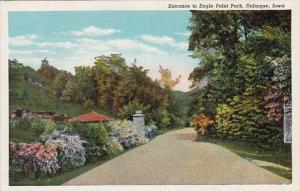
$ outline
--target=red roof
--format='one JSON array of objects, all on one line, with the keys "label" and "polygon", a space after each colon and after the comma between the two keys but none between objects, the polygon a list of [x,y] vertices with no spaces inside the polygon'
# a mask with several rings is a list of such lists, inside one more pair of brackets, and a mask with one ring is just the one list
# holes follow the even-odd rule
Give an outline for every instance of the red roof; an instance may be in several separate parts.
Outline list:
[{"label": "red roof", "polygon": [[92,112],[86,113],[81,115],[75,116],[70,119],[70,121],[74,121],[87,122],[106,122],[111,120],[110,118],[106,116],[93,111]]}]

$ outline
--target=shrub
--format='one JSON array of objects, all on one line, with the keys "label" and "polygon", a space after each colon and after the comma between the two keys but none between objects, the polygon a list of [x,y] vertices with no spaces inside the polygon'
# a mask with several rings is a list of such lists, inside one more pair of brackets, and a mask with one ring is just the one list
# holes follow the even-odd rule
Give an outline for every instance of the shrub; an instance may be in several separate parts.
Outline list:
[{"label": "shrub", "polygon": [[191,126],[193,126],[195,130],[196,130],[199,135],[204,135],[208,132],[208,128],[213,124],[214,124],[214,121],[210,118],[204,115],[205,114],[200,114],[198,115],[194,115],[191,122]]},{"label": "shrub", "polygon": [[167,110],[163,108],[159,108],[159,109],[153,111],[151,115],[153,116],[153,120],[157,122],[157,124],[160,129],[170,127],[171,123],[171,117]]},{"label": "shrub", "polygon": [[44,131],[46,133],[50,133],[56,128],[56,124],[53,120],[47,119],[42,119],[43,122],[45,126]]},{"label": "shrub", "polygon": [[109,138],[108,137],[107,128],[108,130],[108,125],[101,123],[87,124],[81,123],[77,121],[73,121],[75,122],[70,123],[68,127],[66,128],[66,132],[70,134],[78,134],[82,139],[86,140],[84,146],[86,150],[87,160],[89,161],[93,161],[104,157],[107,156],[106,149],[105,151],[105,146]]},{"label": "shrub", "polygon": [[60,167],[57,158],[57,146],[54,144],[48,144],[44,145],[40,143],[33,143],[29,144],[25,143],[16,144],[12,143],[9,147],[10,161],[10,165],[14,167],[19,168],[29,173],[30,177],[33,178],[37,175],[46,174],[54,174],[58,171]]},{"label": "shrub", "polygon": [[123,120],[117,120],[109,122],[109,126],[111,126],[111,129],[110,136],[116,139],[124,148],[128,148],[133,146],[136,142],[136,138],[137,136],[135,133],[134,127],[132,122],[131,121]]},{"label": "shrub", "polygon": [[31,124],[31,128],[33,129],[35,133],[39,135],[43,133],[45,129],[45,126],[42,120],[36,119],[34,119]]},{"label": "shrub", "polygon": [[247,92],[240,96],[236,96],[227,104],[220,104],[217,109],[216,122],[217,135],[226,138],[234,140],[239,140],[246,141],[254,143],[263,143],[266,145],[279,145],[283,143],[283,136],[282,127],[279,127],[274,124],[269,122],[266,109],[264,107],[265,103],[263,100],[263,96],[252,94],[249,89]]},{"label": "shrub", "polygon": [[[145,114],[149,112],[150,106],[146,106],[135,100],[134,100],[130,102],[129,101],[128,105],[123,106],[120,110],[119,112],[119,116],[123,119],[131,120],[132,119],[132,115],[138,110],[142,110]],[[146,116],[148,116],[147,114]]]},{"label": "shrub", "polygon": [[151,138],[155,136],[153,135],[156,135],[158,131],[158,130],[157,126],[153,125],[149,125],[151,126],[145,126],[145,136],[150,139]]},{"label": "shrub", "polygon": [[107,155],[107,151],[105,145],[101,146],[93,145],[88,143],[84,145],[85,149],[86,149],[87,161],[95,161],[99,159],[104,159]]},{"label": "shrub", "polygon": [[65,131],[59,131],[55,130],[50,134],[44,134],[39,137],[43,141],[47,144],[53,144],[57,146],[59,153],[58,158],[60,166],[61,164],[62,169],[67,169],[79,167],[84,165],[86,161],[86,154],[85,149],[83,146],[84,141],[80,139],[81,138],[77,135],[68,135],[63,132]]},{"label": "shrub", "polygon": [[31,128],[39,135],[43,133],[43,132],[48,133],[52,132],[55,129],[56,125],[54,121],[50,119],[34,119],[31,124]]},{"label": "shrub", "polygon": [[15,128],[26,129],[30,129],[31,127],[31,121],[29,119],[25,118],[13,118],[15,119],[10,119],[9,122],[10,128]]},{"label": "shrub", "polygon": [[92,108],[94,106],[94,102],[91,100],[89,99],[85,101],[83,105],[85,108]]},{"label": "shrub", "polygon": [[83,129],[82,133],[82,137],[85,139],[92,145],[102,146],[106,144],[108,140],[108,135],[105,126],[105,124],[101,123],[96,123],[94,124],[90,124],[85,128]]},{"label": "shrub", "polygon": [[108,156],[115,156],[123,152],[124,150],[124,149],[120,143],[115,139],[111,139],[107,142],[106,149]]}]

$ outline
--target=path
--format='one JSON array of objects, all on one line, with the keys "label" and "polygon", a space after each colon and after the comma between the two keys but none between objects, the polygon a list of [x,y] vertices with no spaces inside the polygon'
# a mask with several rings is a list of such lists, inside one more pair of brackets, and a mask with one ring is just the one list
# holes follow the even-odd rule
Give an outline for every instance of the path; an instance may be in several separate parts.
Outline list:
[{"label": "path", "polygon": [[122,155],[103,164],[65,183],[65,185],[81,185],[140,184],[152,185],[153,184],[276,184],[289,183],[289,181],[281,177],[255,165],[224,148],[214,144],[209,143],[195,142],[195,131],[189,127],[185,129],[173,131],[157,137],[147,144],[136,148],[123,154]]}]

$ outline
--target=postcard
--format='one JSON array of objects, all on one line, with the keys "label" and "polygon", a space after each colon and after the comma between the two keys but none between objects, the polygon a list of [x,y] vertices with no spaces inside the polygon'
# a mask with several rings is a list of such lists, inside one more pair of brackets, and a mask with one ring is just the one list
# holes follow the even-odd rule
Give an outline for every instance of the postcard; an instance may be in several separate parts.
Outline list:
[{"label": "postcard", "polygon": [[1,6],[1,180],[1,189],[6,190],[108,190],[158,189],[163,190],[281,190],[293,191],[299,189],[299,121],[296,117],[299,113],[299,53],[299,2],[289,1],[106,1],[2,1]]}]

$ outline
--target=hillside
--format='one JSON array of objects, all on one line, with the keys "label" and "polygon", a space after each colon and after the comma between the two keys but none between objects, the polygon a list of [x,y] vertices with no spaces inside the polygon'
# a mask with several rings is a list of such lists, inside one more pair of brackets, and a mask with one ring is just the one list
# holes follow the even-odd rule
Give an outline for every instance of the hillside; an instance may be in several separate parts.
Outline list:
[{"label": "hillside", "polygon": [[[113,113],[108,110],[99,107],[85,108],[81,104],[66,102],[63,101],[54,96],[48,94],[45,90],[47,87],[51,86],[51,82],[46,80],[30,67],[25,67],[21,66],[17,69],[10,66],[10,108],[20,108],[25,109],[31,111],[50,111],[66,115],[67,116],[71,116],[79,114],[93,110],[100,113],[113,117]],[[34,78],[36,84],[40,84],[34,86],[32,82]]]}]

